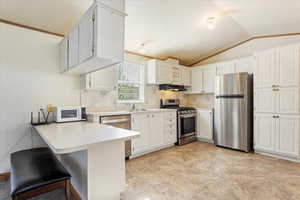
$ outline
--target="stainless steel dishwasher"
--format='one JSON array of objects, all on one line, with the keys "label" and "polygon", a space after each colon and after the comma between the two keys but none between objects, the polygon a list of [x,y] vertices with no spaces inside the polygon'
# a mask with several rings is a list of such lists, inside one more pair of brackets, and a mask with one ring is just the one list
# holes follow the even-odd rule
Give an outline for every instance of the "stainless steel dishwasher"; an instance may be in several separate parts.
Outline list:
[{"label": "stainless steel dishwasher", "polygon": [[[100,119],[100,123],[103,124],[119,128],[121,128],[129,130],[131,129],[131,116],[129,115],[114,115],[112,116],[101,116]],[[125,141],[125,159],[129,159],[129,158],[131,155],[131,140],[127,140],[129,141]]]}]

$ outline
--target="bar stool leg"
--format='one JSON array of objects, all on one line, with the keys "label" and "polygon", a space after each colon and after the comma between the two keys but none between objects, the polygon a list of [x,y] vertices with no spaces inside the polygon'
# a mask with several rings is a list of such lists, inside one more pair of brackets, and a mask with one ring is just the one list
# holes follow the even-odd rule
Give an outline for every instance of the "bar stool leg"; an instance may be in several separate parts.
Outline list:
[{"label": "bar stool leg", "polygon": [[66,180],[65,185],[65,199],[67,200],[71,200],[70,193],[70,180]]}]

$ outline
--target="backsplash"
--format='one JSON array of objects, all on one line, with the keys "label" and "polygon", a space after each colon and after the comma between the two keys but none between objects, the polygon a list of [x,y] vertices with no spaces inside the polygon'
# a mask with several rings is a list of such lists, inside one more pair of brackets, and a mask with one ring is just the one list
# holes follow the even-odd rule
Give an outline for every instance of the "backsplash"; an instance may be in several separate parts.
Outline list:
[{"label": "backsplash", "polygon": [[186,95],[186,100],[185,100],[188,105],[193,107],[197,107],[212,108],[214,107],[214,95],[212,94],[193,94],[191,95]]}]

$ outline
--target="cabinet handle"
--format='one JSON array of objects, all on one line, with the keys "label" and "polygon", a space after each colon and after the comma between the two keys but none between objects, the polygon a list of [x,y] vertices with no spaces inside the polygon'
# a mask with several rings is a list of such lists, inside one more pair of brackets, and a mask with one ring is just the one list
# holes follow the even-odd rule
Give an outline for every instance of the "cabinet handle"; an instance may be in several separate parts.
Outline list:
[{"label": "cabinet handle", "polygon": [[279,88],[274,88],[271,90],[275,91],[279,91]]}]

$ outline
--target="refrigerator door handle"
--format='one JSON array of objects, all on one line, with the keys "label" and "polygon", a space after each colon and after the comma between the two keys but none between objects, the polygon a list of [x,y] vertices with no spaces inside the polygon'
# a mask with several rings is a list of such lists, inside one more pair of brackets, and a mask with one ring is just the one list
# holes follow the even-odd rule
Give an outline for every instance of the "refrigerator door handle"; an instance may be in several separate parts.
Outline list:
[{"label": "refrigerator door handle", "polygon": [[244,97],[244,95],[240,94],[242,95],[238,94],[237,95],[231,94],[233,95],[218,95],[217,94],[216,99],[222,99],[220,98],[225,99],[243,99]]}]

